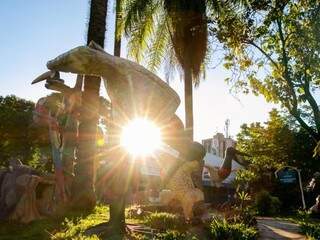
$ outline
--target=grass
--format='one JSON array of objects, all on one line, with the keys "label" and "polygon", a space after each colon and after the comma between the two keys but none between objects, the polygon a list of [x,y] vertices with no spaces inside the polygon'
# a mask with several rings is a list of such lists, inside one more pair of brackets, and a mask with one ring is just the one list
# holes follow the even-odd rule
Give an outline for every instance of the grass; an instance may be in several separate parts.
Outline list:
[{"label": "grass", "polygon": [[[14,223],[4,223],[0,224],[0,240],[22,239],[29,240],[33,239],[50,240],[60,240],[64,239],[69,240],[97,240],[101,239],[116,240],[123,240],[119,237],[108,237],[101,238],[95,235],[89,237],[85,235],[85,231],[89,228],[104,222],[108,222],[109,212],[109,208],[104,205],[99,205],[91,212],[68,212],[62,217],[57,217],[35,221],[27,225]],[[126,222],[133,224],[142,224],[150,227],[156,230],[157,233],[153,239],[162,240],[178,240],[214,239],[211,232],[208,227],[200,226],[194,226],[187,224],[177,215],[165,212],[149,212],[143,216],[139,215],[130,215],[130,210],[126,209]],[[231,225],[227,224],[228,230],[231,227],[239,236],[243,233],[247,233],[247,229],[239,225]],[[131,236],[130,239],[141,240],[151,239],[146,236],[141,235]],[[243,238],[234,238],[238,240]],[[248,240],[253,238],[244,238]]]},{"label": "grass", "polygon": [[44,239],[42,240],[51,239],[98,239],[85,237],[83,235],[84,230],[90,227],[108,220],[108,207],[100,205],[95,208],[93,212],[85,212],[71,211],[67,213],[63,216],[50,218],[35,221],[29,224],[22,224],[11,222],[5,222],[0,224],[0,240],[24,239],[28,240],[37,239]]},{"label": "grass", "polygon": [[[99,237],[94,235],[90,237],[84,235],[85,230],[91,227],[108,221],[109,215],[109,207],[104,205],[99,205],[91,212],[82,213],[84,212],[71,211],[60,217],[49,218],[36,221],[26,225],[12,222],[5,222],[0,225],[0,239],[3,240],[22,239],[27,240],[60,240],[64,239],[81,240],[96,240],[100,239]],[[126,212],[127,217],[125,222],[132,224],[148,224],[152,225],[158,221],[161,222],[161,216],[165,219],[169,219],[171,224],[177,225],[179,220],[175,218],[172,214],[166,213],[155,213],[151,215],[151,219],[148,215],[142,218],[134,217],[128,218],[128,208]],[[115,240],[120,238],[115,237],[112,239],[108,238],[108,240]],[[180,226],[181,222],[179,222]]]}]

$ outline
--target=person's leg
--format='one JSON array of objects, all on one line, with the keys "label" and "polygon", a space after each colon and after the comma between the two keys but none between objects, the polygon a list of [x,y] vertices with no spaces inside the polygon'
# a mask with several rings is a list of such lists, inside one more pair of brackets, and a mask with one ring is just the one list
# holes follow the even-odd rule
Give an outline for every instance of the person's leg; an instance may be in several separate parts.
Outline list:
[{"label": "person's leg", "polygon": [[223,180],[227,178],[230,175],[232,167],[232,161],[235,157],[235,149],[231,147],[229,147],[226,149],[224,161],[219,169],[218,174],[220,179]]},{"label": "person's leg", "polygon": [[224,160],[219,170],[219,177],[223,180],[227,178],[230,175],[232,167],[232,160],[236,161],[236,162],[245,167],[248,166],[249,162],[245,161],[243,158],[243,156],[248,156],[248,155],[239,151],[232,147],[228,147],[226,150]]},{"label": "person's leg", "polygon": [[234,158],[233,158],[236,162],[245,167],[247,167],[249,164],[250,163],[243,158],[245,156],[249,157],[251,156],[247,154],[239,151],[233,148],[234,150]]}]

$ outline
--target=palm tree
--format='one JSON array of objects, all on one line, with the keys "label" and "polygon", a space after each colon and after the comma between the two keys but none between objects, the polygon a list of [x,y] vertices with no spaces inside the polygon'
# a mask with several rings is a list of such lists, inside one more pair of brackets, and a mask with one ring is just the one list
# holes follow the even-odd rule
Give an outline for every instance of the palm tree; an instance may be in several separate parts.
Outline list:
[{"label": "palm tree", "polygon": [[120,57],[121,49],[121,36],[119,28],[120,26],[122,15],[122,1],[120,0],[116,0],[116,13],[115,24],[115,28],[114,51],[114,55]]},{"label": "palm tree", "polygon": [[[111,201],[109,207],[110,205],[110,214],[109,227],[113,232],[114,233],[121,233],[125,232],[125,197],[124,195],[122,196],[118,196],[118,198]],[[122,8],[121,0],[116,0],[116,7],[115,22],[114,45],[114,56],[116,56],[120,57],[121,51],[121,36],[119,32],[119,25],[121,20],[122,14],[121,8]],[[112,124],[110,131],[110,136],[118,135],[115,133],[117,130],[116,124]],[[117,176],[119,176],[124,173],[118,171]],[[113,144],[117,145],[116,140],[114,142],[113,139],[111,144]],[[115,184],[117,185],[120,183],[116,181],[115,181],[111,184]],[[115,189],[120,186],[112,186],[114,190]]]},{"label": "palm tree", "polygon": [[129,39],[128,45],[130,56],[134,58],[139,62],[143,59],[148,59],[148,68],[153,71],[157,70],[163,61],[165,61],[167,78],[177,65],[182,71],[184,78],[185,110],[186,130],[191,141],[193,137],[193,85],[198,86],[200,76],[203,70],[208,50],[207,41],[208,43],[208,23],[207,18],[208,8],[215,11],[218,7],[211,2],[213,1],[199,0],[126,0],[124,4],[124,18],[122,22],[122,28]]},{"label": "palm tree", "polygon": [[[93,165],[96,152],[96,141],[98,118],[99,94],[101,78],[99,77],[89,76],[85,76],[84,81],[84,90],[82,98],[82,107],[80,119],[79,132],[78,162],[75,168],[75,179],[73,192],[74,194],[74,203],[79,207],[83,209],[90,209],[95,206],[95,197],[93,183],[94,170]],[[108,0],[91,0],[90,5],[90,16],[88,25],[87,44],[94,41],[103,47],[104,46],[106,26],[106,20]]]}]

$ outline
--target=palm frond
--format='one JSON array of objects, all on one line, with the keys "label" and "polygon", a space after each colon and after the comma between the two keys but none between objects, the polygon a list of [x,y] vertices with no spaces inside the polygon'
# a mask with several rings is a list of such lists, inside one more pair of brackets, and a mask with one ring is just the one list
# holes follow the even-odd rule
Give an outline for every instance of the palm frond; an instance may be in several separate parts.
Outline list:
[{"label": "palm frond", "polygon": [[[175,55],[174,49],[172,45],[172,44],[171,40],[168,44],[165,55],[164,64],[165,81],[169,84],[170,80],[173,79],[174,75],[177,71],[180,65]],[[180,72],[182,72],[180,68]]]},{"label": "palm frond", "polygon": [[166,51],[168,47],[170,39],[167,24],[167,18],[166,14],[162,12],[156,16],[155,23],[156,28],[153,35],[150,40],[150,45],[148,49],[147,60],[148,58],[148,69],[154,72],[157,71],[164,59]]},{"label": "palm frond", "polygon": [[130,35],[128,35],[129,39],[128,44],[128,53],[129,57],[133,57],[137,62],[141,62],[143,58],[145,50],[148,48],[148,41],[152,35],[154,30],[154,16],[153,16],[156,11],[156,9],[152,8],[146,8],[147,11],[144,18],[142,18],[137,22],[133,25],[131,26],[132,30],[131,29]]},{"label": "palm frond", "polygon": [[[145,1],[137,0],[126,0],[128,5],[124,5],[124,10],[125,12],[122,23],[122,28],[129,40],[128,43],[128,56],[134,58],[138,63],[144,58],[144,54],[148,48],[148,42],[154,33],[156,25],[155,24],[155,16],[159,11],[162,7],[161,0],[149,0]],[[141,13],[141,8],[145,12]],[[150,1],[150,4],[147,3]]]},{"label": "palm frond", "polygon": [[158,1],[154,0],[123,0],[123,11],[124,15],[121,22],[121,27],[122,31],[124,31],[126,36],[130,36],[133,30],[135,30],[138,23],[144,21],[145,21],[146,18],[151,17],[146,13],[150,13],[150,9],[154,9],[159,5]]},{"label": "palm frond", "polygon": [[208,37],[206,11],[206,0],[165,0],[165,8],[170,18],[170,30],[173,44],[177,59],[183,69],[190,69],[194,79],[198,79],[200,72],[207,50],[207,41]]}]

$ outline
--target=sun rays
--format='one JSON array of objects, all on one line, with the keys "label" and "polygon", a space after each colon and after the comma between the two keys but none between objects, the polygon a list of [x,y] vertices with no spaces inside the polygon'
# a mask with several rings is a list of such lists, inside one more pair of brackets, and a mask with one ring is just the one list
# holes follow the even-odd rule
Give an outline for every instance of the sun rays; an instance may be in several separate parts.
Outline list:
[{"label": "sun rays", "polygon": [[135,157],[140,156],[144,157],[145,156],[152,154],[155,150],[161,146],[161,135],[160,128],[158,127],[152,122],[144,118],[136,118],[130,122],[127,126],[123,127],[121,136],[120,141],[121,146],[125,148],[128,152]]}]

